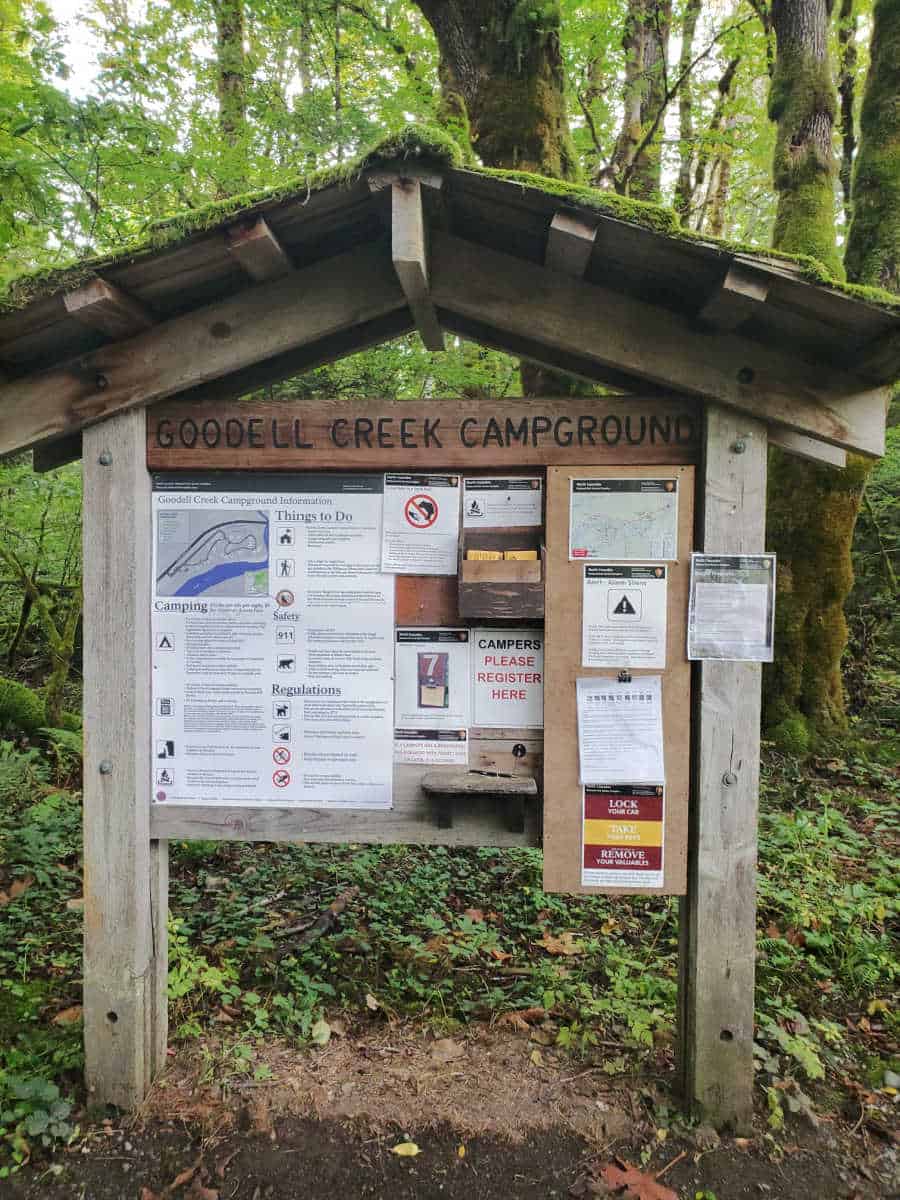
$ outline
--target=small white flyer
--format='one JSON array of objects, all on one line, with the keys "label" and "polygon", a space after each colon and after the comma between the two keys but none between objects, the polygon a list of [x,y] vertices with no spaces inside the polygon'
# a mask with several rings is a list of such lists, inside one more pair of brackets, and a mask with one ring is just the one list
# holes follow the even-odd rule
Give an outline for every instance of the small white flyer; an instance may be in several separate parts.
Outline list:
[{"label": "small white flyer", "polygon": [[666,664],[667,605],[667,570],[666,566],[586,565],[584,569],[582,619],[582,665],[589,667],[653,668],[664,669]]},{"label": "small white flyer", "polygon": [[432,575],[456,575],[460,521],[460,477],[456,475],[386,473],[384,477],[381,571],[399,574]]},{"label": "small white flyer", "polygon": [[440,766],[447,765],[468,766],[468,731],[464,729],[453,730],[445,729],[398,729],[394,733],[394,763],[399,764],[414,764]]},{"label": "small white flyer", "polygon": [[460,730],[469,728],[471,721],[470,630],[443,628],[399,628],[395,635],[395,729],[425,730],[430,729]]},{"label": "small white flyer", "polygon": [[665,780],[660,676],[652,675],[625,682],[603,677],[581,678],[576,681],[580,768],[580,781],[585,784],[615,783],[625,778],[634,783],[663,784]]},{"label": "small white flyer", "polygon": [[692,554],[688,628],[688,658],[692,660],[707,659],[772,662],[774,653],[774,627],[776,556],[770,553],[759,555],[715,555],[696,552]]},{"label": "small white flyer", "polygon": [[463,479],[463,523],[466,528],[490,528],[540,526],[542,522],[542,480],[538,477],[486,477],[474,476]]},{"label": "small white flyer", "polygon": [[570,531],[569,560],[604,561],[673,561],[677,559],[678,529],[678,480],[674,478],[572,478],[570,493]]}]

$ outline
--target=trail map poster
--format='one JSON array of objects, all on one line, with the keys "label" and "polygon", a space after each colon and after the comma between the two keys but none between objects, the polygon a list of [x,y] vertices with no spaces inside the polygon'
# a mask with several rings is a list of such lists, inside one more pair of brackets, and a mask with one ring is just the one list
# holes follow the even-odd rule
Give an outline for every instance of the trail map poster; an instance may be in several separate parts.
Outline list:
[{"label": "trail map poster", "polygon": [[392,803],[393,657],[394,579],[380,570],[382,475],[241,475],[154,476],[152,643],[153,730],[151,792],[157,803],[226,804],[268,803],[327,808],[390,808]]},{"label": "trail map poster", "polygon": [[677,479],[619,478],[584,478],[571,480],[570,505],[570,560],[601,561],[674,561],[677,557],[678,503]]}]

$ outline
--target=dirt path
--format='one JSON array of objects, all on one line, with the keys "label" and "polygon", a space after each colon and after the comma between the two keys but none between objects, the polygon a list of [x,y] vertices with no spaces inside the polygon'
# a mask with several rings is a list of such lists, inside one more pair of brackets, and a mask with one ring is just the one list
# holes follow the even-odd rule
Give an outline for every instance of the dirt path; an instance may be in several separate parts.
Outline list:
[{"label": "dirt path", "polygon": [[[2,1200],[301,1200],[361,1200],[365,1197],[485,1200],[613,1196],[652,1200],[725,1200],[885,1200],[900,1195],[897,1145],[836,1117],[813,1127],[805,1123],[771,1138],[762,1120],[749,1139],[718,1138],[711,1129],[686,1127],[674,1118],[665,1080],[627,1080],[604,1071],[604,1064],[580,1065],[534,1043],[525,1032],[472,1029],[464,1036],[434,1040],[415,1030],[389,1029],[360,1036],[334,1036],[322,1050],[302,1053],[280,1044],[256,1047],[250,1064],[228,1044],[205,1042],[178,1056],[138,1117],[93,1125],[69,1151],[0,1183]],[[607,1189],[631,1165],[635,1170],[631,1193]],[[405,1158],[394,1152],[401,1143],[413,1143],[419,1152]]]}]

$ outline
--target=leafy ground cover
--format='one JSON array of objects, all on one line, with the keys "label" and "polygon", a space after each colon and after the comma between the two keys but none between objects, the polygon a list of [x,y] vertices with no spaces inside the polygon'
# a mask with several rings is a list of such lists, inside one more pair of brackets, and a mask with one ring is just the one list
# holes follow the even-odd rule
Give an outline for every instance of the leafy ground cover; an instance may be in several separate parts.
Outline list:
[{"label": "leafy ground cover", "polygon": [[[561,897],[542,892],[540,852],[526,850],[183,843],[171,845],[170,1017],[173,1049],[216,1043],[206,1063],[207,1080],[266,1080],[266,1045],[324,1046],[346,1024],[427,1027],[437,1039],[460,1037],[476,1022],[519,1030],[540,1056],[542,1046],[588,1068],[602,1060],[604,1075],[672,1077],[677,953],[677,902],[669,899]],[[896,993],[897,848],[900,831],[895,741],[858,736],[835,754],[806,763],[769,753],[761,797],[757,1019],[759,1105],[771,1137],[778,1139],[791,1115],[845,1108],[877,1136],[889,1138],[900,1079]],[[76,1122],[86,1123],[80,1086],[80,811],[77,758],[66,740],[38,747],[5,741],[0,748],[0,1169],[4,1175],[75,1136]]]}]

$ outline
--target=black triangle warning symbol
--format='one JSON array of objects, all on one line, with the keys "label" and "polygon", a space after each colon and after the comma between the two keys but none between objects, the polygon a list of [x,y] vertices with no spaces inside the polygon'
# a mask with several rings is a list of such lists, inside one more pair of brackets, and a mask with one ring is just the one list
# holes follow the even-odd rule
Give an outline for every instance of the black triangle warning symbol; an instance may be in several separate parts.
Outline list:
[{"label": "black triangle warning symbol", "polygon": [[622,598],[613,610],[615,615],[636,615],[636,611],[626,594]]}]

